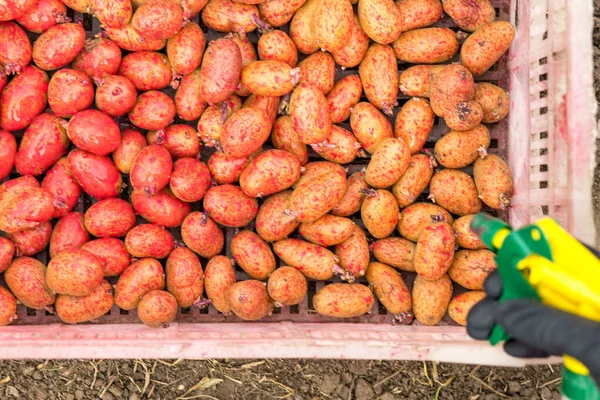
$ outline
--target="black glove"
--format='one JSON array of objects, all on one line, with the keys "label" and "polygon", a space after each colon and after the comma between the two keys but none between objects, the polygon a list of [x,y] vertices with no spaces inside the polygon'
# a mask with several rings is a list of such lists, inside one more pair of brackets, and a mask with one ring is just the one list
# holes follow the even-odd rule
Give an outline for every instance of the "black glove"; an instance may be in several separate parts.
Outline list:
[{"label": "black glove", "polygon": [[512,337],[504,345],[505,351],[511,356],[525,358],[570,355],[587,366],[596,382],[600,383],[600,323],[548,307],[537,301],[521,299],[511,300],[501,303],[497,302],[502,292],[502,283],[498,272],[494,271],[485,282],[485,290],[488,296],[472,308],[467,319],[467,331],[470,336],[479,340],[488,340],[494,325],[499,324]]}]

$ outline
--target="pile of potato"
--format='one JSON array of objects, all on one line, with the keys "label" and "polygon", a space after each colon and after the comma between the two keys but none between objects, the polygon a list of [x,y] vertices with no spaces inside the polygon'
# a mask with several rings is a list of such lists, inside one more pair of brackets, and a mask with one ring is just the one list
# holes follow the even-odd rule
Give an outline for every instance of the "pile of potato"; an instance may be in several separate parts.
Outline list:
[{"label": "pile of potato", "polygon": [[[179,307],[203,307],[210,303],[221,312],[252,321],[270,315],[275,308],[299,304],[307,295],[307,280],[327,281],[342,278],[315,293],[312,304],[316,313],[335,318],[358,317],[370,311],[376,299],[401,321],[436,325],[447,311],[458,324],[464,324],[467,312],[483,296],[482,283],[495,266],[494,256],[469,229],[470,218],[485,207],[502,210],[510,206],[512,191],[511,171],[501,158],[487,152],[491,140],[488,126],[502,120],[509,111],[509,94],[491,83],[475,83],[474,77],[485,73],[507,50],[515,34],[510,23],[497,21],[489,0],[297,0],[4,0],[0,7],[0,177],[0,263],[7,289],[0,286],[0,326],[15,321],[17,301],[30,308],[52,310],[65,323],[81,323],[101,317],[115,305],[124,310],[134,310],[146,325],[159,328],[175,320]],[[104,31],[89,39],[81,24],[70,22],[70,9],[98,17]],[[451,130],[436,143],[433,154],[424,148],[438,115]],[[208,43],[196,15],[205,26],[224,35]],[[442,18],[451,18],[461,31],[431,26]],[[402,275],[406,272],[418,273],[411,294]],[[239,228],[230,243],[225,243],[224,228]],[[453,298],[453,282],[471,291]],[[48,249],[50,260],[46,266],[34,256]],[[237,281],[235,263],[251,278]],[[396,100],[400,93],[412,97],[400,109]],[[83,192],[94,201],[86,210],[80,202]],[[364,164],[363,170],[349,174],[347,164]],[[259,30],[257,46],[245,34]],[[399,73],[398,62],[413,64]],[[472,164],[473,177],[462,170]],[[224,257],[226,245],[234,259]],[[450,63],[459,51],[460,62]]]}]

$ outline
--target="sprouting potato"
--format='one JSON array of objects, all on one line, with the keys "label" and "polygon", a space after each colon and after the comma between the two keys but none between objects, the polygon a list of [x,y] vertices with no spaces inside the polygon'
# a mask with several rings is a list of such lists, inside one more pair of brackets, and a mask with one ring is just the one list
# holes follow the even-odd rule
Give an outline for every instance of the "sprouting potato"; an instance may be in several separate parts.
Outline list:
[{"label": "sprouting potato", "polygon": [[388,236],[393,232],[397,225],[399,217],[399,208],[395,198],[390,192],[382,189],[376,191],[371,189],[371,191],[364,200],[361,209],[361,216],[365,225],[373,237],[380,239]]},{"label": "sprouting potato", "polygon": [[329,105],[330,116],[332,123],[340,123],[346,121],[350,116],[350,111],[360,100],[363,89],[361,79],[358,75],[349,75],[336,82],[332,90],[328,92],[326,98]]},{"label": "sprouting potato", "polygon": [[378,262],[373,262],[369,264],[365,277],[367,281],[371,286],[376,296],[389,312],[396,315],[407,313],[411,310],[412,305],[410,292],[400,273],[389,266]]},{"label": "sprouting potato", "polygon": [[367,167],[365,175],[365,181],[371,186],[375,188],[386,188],[391,186],[398,181],[405,172],[409,166],[411,158],[411,153],[409,148],[402,139],[389,138],[382,141],[376,148]]},{"label": "sprouting potato", "polygon": [[415,244],[408,240],[402,238],[392,237],[387,237],[389,238],[380,239],[374,242],[371,246],[371,250],[375,258],[382,263],[404,271],[415,272],[414,260]]},{"label": "sprouting potato", "polygon": [[474,215],[467,215],[457,219],[452,226],[455,232],[456,238],[456,243],[461,247],[467,249],[476,250],[481,249],[485,249],[486,247],[479,237],[472,232],[470,228],[470,225],[473,219]]},{"label": "sprouting potato", "polygon": [[316,312],[324,316],[340,318],[348,318],[357,317],[365,314],[370,311],[374,303],[374,299],[372,291],[366,286],[361,284],[337,283],[327,285],[317,292],[313,298],[313,306]]},{"label": "sprouting potato", "polygon": [[365,181],[365,172],[356,172],[348,177],[347,182],[347,190],[340,202],[330,211],[334,215],[348,217],[356,213],[360,210],[364,197],[364,189],[370,189],[369,185]]},{"label": "sprouting potato", "polygon": [[333,277],[336,264],[336,257],[332,252],[321,246],[298,239],[285,239],[274,243],[273,250],[278,257],[287,265],[294,267],[308,278],[318,280],[327,280]]},{"label": "sprouting potato", "polygon": [[393,115],[393,108],[395,105],[398,94],[398,72],[397,61],[391,46],[374,43],[369,48],[360,64],[359,71],[360,77],[362,81],[365,94],[372,104],[389,116]]},{"label": "sprouting potato", "polygon": [[327,214],[318,220],[313,222],[300,224],[299,233],[306,239],[313,243],[320,245],[324,247],[328,247],[339,244],[349,238],[353,231],[354,224],[350,219]]},{"label": "sprouting potato", "polygon": [[483,125],[479,125],[473,129],[464,132],[452,131],[448,133],[436,142],[434,153],[436,159],[438,163],[447,168],[454,168],[456,169],[465,167],[471,164],[481,156],[485,157],[490,143],[490,134],[488,129]]},{"label": "sprouting potato", "polygon": [[388,44],[396,40],[402,31],[402,27],[401,14],[398,8],[392,0],[359,0],[358,5],[358,16],[363,29],[368,36],[376,42],[382,44]]},{"label": "sprouting potato", "polygon": [[211,304],[219,311],[227,315],[231,313],[231,308],[227,299],[227,289],[236,282],[235,270],[233,266],[233,260],[221,255],[210,258],[205,270],[205,284],[206,296],[211,300]]},{"label": "sprouting potato", "polygon": [[305,277],[295,268],[285,266],[277,269],[273,272],[269,278],[267,287],[270,297],[277,302],[276,306],[294,305],[299,303],[306,297],[307,291],[307,282]]},{"label": "sprouting potato", "polygon": [[417,242],[425,227],[433,222],[438,222],[443,221],[449,224],[453,224],[454,220],[448,211],[437,205],[429,203],[415,203],[403,209],[398,221],[398,230],[401,236],[413,242]]},{"label": "sprouting potato", "polygon": [[483,249],[481,250],[460,250],[455,253],[454,259],[448,272],[448,274],[453,281],[466,288],[472,290],[483,290],[485,281],[491,272],[493,272],[497,267],[494,253],[488,250]]},{"label": "sprouting potato", "polygon": [[478,159],[475,163],[473,174],[477,191],[482,201],[488,206],[495,209],[506,209],[510,204],[512,197],[514,188],[510,169],[504,160],[495,154],[491,154]]},{"label": "sprouting potato", "polygon": [[438,64],[447,61],[455,55],[460,47],[454,31],[448,28],[431,27],[412,30],[403,33],[394,41],[392,45],[397,58],[401,61],[416,64]]},{"label": "sprouting potato", "polygon": [[412,288],[413,313],[415,317],[422,325],[431,326],[438,324],[445,314],[452,297],[453,290],[452,283],[448,275],[444,275],[441,279],[433,281],[428,280],[418,274]]},{"label": "sprouting potato", "polygon": [[335,253],[339,260],[339,266],[345,270],[346,272],[345,280],[350,282],[364,275],[370,260],[369,245],[368,241],[363,229],[356,225],[355,224],[352,233],[348,239],[341,243],[335,246]]},{"label": "sprouting potato", "polygon": [[433,175],[430,184],[430,198],[438,205],[450,212],[460,216],[477,213],[482,209],[482,202],[479,197],[473,178],[464,172],[454,169],[446,169],[440,171]]},{"label": "sprouting potato", "polygon": [[510,106],[510,101],[509,94],[501,88],[490,83],[485,82],[481,82],[476,84],[475,94],[473,98],[482,108],[483,114],[482,122],[488,124],[494,123],[498,122],[507,116]]},{"label": "sprouting potato", "polygon": [[429,183],[434,171],[434,164],[431,158],[424,154],[414,154],[411,158],[407,169],[392,188],[392,192],[401,208],[406,207],[413,203],[424,190]]},{"label": "sprouting potato", "polygon": [[482,26],[465,40],[461,48],[461,63],[475,76],[481,75],[494,65],[509,48],[515,35],[515,29],[509,22],[503,21],[496,21]]},{"label": "sprouting potato", "polygon": [[253,279],[265,281],[276,268],[276,262],[273,253],[268,245],[254,232],[247,230],[242,230],[232,238],[230,246],[232,255],[239,266]]},{"label": "sprouting potato", "polygon": [[450,267],[454,256],[455,239],[454,232],[450,225],[445,222],[437,222],[427,225],[424,229],[418,240],[415,250],[414,257],[414,266],[417,273],[424,278],[430,280],[437,280],[444,276]]},{"label": "sprouting potato", "polygon": [[378,145],[384,140],[393,137],[393,133],[392,126],[386,117],[374,106],[367,102],[361,102],[352,108],[350,119],[350,124],[357,139],[366,151],[373,154]]},{"label": "sprouting potato", "polygon": [[460,325],[465,326],[467,325],[467,317],[470,311],[474,305],[485,298],[486,294],[484,291],[471,291],[456,296],[450,303],[448,307],[448,311],[449,315],[454,321]]}]

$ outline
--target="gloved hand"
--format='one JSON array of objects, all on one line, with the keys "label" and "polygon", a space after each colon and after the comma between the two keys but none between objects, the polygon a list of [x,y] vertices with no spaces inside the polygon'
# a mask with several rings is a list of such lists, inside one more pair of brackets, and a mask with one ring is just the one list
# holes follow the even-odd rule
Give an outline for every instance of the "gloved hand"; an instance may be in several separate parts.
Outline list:
[{"label": "gloved hand", "polygon": [[502,290],[502,283],[498,272],[494,271],[487,279],[484,286],[487,297],[473,307],[467,318],[467,331],[470,336],[479,340],[488,340],[495,323],[501,325],[511,337],[504,345],[505,351],[511,356],[523,358],[533,358],[546,357],[550,355],[561,356],[566,354],[575,358],[587,366],[592,377],[600,384],[600,323],[548,307],[537,301],[525,299],[519,299],[498,303]]}]

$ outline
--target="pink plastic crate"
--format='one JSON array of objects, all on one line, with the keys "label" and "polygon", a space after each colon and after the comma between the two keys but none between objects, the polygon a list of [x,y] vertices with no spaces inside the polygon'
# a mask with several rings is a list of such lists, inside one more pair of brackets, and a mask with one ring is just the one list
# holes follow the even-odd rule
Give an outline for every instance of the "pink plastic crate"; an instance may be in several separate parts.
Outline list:
[{"label": "pink plastic crate", "polygon": [[[376,305],[371,314],[356,319],[338,320],[317,315],[309,310],[310,299],[323,282],[310,282],[309,298],[297,307],[285,308],[260,322],[252,323],[242,322],[234,316],[225,317],[213,308],[181,310],[177,322],[165,329],[152,329],[140,324],[134,312],[125,312],[115,307],[106,315],[90,324],[72,326],[60,324],[57,318],[43,311],[28,310],[20,305],[18,324],[0,328],[0,358],[338,358],[428,360],[522,366],[526,362],[506,356],[501,349],[470,340],[462,327],[453,326],[447,317],[442,326],[394,325],[392,316]],[[511,91],[511,112],[509,118],[490,128],[493,141],[491,151],[506,156],[513,171],[517,191],[507,218],[515,226],[526,224],[544,215],[552,215],[579,238],[589,243],[595,242],[591,201],[591,191],[596,136],[595,115],[596,106],[592,81],[592,2],[588,0],[493,0],[499,19],[511,21],[517,27],[517,34],[509,53],[490,71],[477,80],[496,82]],[[76,19],[82,20],[90,37],[99,31],[98,20],[75,14]],[[437,121],[428,147],[447,130],[441,121]],[[83,197],[79,211],[89,207],[90,199]],[[438,24],[452,27],[452,21],[446,18]],[[232,238],[234,230],[227,230],[227,240]],[[338,71],[338,78],[353,71]],[[47,255],[43,254],[39,258],[46,263]],[[360,169],[362,165],[358,163],[350,169]],[[414,277],[407,275],[409,287]],[[237,278],[245,279],[242,271]],[[215,33],[207,32],[208,39]]]}]

